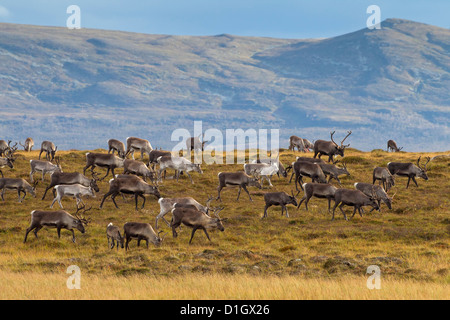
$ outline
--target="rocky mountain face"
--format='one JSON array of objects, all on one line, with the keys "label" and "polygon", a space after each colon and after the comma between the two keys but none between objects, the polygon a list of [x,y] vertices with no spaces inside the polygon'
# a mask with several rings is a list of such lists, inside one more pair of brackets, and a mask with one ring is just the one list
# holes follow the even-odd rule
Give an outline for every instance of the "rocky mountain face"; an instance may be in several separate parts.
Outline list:
[{"label": "rocky mountain face", "polygon": [[289,136],[293,134],[311,139],[329,139],[329,132],[336,130],[336,137],[352,129],[351,146],[363,150],[386,148],[387,139],[394,139],[407,151],[450,150],[450,94],[450,30],[400,19],[389,19],[382,22],[380,30],[365,29],[329,39],[278,39],[234,36],[225,34],[216,36],[185,36],[153,35],[89,29],[73,30],[62,28],[7,24],[0,24],[0,139],[23,140],[30,135],[38,142],[49,138],[64,149],[81,149],[104,148],[109,137],[123,140],[130,135],[149,139],[153,145],[169,149],[175,145],[170,139],[174,128],[185,128],[193,132],[193,120],[203,120],[203,129],[261,129],[280,128],[282,147],[287,147]]}]

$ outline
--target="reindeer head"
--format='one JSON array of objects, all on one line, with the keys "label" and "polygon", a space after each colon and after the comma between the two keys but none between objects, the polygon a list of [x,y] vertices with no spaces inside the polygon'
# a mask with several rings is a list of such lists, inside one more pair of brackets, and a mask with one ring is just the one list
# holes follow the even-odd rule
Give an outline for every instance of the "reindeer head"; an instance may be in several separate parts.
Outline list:
[{"label": "reindeer head", "polygon": [[296,200],[296,196],[295,198],[293,190],[291,190],[291,194],[293,195],[289,196],[289,202],[285,203],[288,204],[293,204],[294,206],[298,206],[298,204]]},{"label": "reindeer head", "polygon": [[343,143],[347,138],[350,134],[351,136],[352,131],[348,131],[348,133],[342,141],[341,140],[340,146],[333,140],[333,136],[335,132],[335,131],[331,132],[330,131],[331,136],[331,140],[334,144],[336,149],[336,154],[341,156],[344,157],[344,152],[345,148],[349,147],[350,145],[351,144],[345,145],[343,145]]},{"label": "reindeer head", "polygon": [[[74,215],[75,219],[74,221],[75,225],[74,227],[84,234],[85,232],[85,226],[86,226],[91,222],[91,218],[87,219],[84,216],[84,214],[92,209],[92,207],[91,207],[88,209],[87,210],[85,206],[80,206],[82,207],[77,207],[77,210],[75,214]],[[84,211],[80,214],[79,213],[80,211]]]},{"label": "reindeer head", "polygon": [[227,218],[223,219],[220,218],[219,213],[221,211],[225,208],[223,207],[217,207],[219,208],[214,208],[214,212],[213,210],[214,216],[217,218],[213,218],[211,227],[216,228],[223,232],[225,229],[222,223],[228,220]]},{"label": "reindeer head", "polygon": [[426,157],[427,161],[423,167],[421,165],[420,167],[420,162],[421,156],[420,156],[417,161],[417,166],[419,169],[420,170],[417,176],[424,179],[424,180],[428,180],[429,179],[427,175],[427,165],[430,161],[431,160],[430,157]]},{"label": "reindeer head", "polygon": [[161,246],[167,233],[165,233],[161,238],[160,234],[164,231],[159,231],[156,237],[155,238],[154,242],[153,240],[154,245],[158,247]]}]

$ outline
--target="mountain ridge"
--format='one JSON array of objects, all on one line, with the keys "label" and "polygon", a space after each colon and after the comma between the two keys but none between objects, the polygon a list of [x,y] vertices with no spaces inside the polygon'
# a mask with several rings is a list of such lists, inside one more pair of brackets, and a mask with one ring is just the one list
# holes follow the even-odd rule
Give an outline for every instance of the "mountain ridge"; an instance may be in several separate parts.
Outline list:
[{"label": "mountain ridge", "polygon": [[329,131],[345,132],[350,129],[354,131],[352,146],[364,150],[384,148],[387,140],[393,138],[410,150],[449,150],[449,96],[447,92],[450,85],[450,30],[401,19],[389,19],[381,22],[382,30],[363,29],[336,37],[323,39],[284,39],[236,36],[225,34],[213,36],[173,36],[90,29],[70,30],[64,28],[6,24],[0,24],[0,96],[2,103],[0,114],[0,139],[16,139],[32,136],[37,140],[52,139],[63,148],[89,149],[103,146],[106,140],[113,137],[123,140],[129,135],[146,137],[156,146],[170,148],[176,143],[169,140],[174,128],[186,128],[193,131],[193,120],[202,120],[205,128],[266,128],[281,128],[281,146],[286,146],[289,135],[296,134],[310,139],[329,138]]}]

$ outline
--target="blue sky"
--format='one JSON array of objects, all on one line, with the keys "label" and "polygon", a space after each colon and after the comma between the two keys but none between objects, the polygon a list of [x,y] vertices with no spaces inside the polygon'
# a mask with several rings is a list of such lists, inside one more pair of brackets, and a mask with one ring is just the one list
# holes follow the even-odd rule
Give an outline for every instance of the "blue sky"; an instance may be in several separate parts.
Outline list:
[{"label": "blue sky", "polygon": [[69,5],[76,4],[81,8],[81,27],[158,34],[191,35],[213,35],[225,33],[248,36],[261,36],[285,38],[307,38],[330,37],[354,31],[365,27],[368,16],[366,10],[368,6],[374,4],[380,7],[382,20],[389,18],[402,18],[435,25],[450,29],[450,0],[427,1],[423,0],[396,1],[364,0],[317,0],[313,1],[293,0],[146,0],[33,0],[0,0],[0,22],[57,26],[65,26],[68,15],[65,10]]}]

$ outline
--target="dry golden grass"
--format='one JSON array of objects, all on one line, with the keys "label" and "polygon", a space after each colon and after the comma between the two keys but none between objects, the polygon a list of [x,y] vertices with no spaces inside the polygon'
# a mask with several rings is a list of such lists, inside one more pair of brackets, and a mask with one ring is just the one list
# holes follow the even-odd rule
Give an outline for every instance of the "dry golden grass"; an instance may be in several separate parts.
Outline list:
[{"label": "dry golden grass", "polygon": [[[117,198],[120,209],[115,209],[111,200],[106,200],[103,211],[98,208],[103,195],[108,189],[107,178],[100,185],[100,194],[94,199],[86,199],[87,205],[94,207],[90,213],[92,221],[84,235],[76,231],[77,243],[72,244],[70,232],[62,231],[62,237],[58,240],[54,229],[42,229],[37,240],[31,233],[26,244],[22,243],[25,230],[29,226],[31,210],[48,208],[53,198],[49,192],[45,201],[40,200],[49,179],[39,185],[36,199],[28,196],[22,204],[17,203],[17,195],[10,191],[6,193],[6,202],[0,202],[0,279],[3,298],[70,298],[74,295],[84,299],[107,298],[139,298],[186,299],[190,298],[243,299],[385,299],[413,299],[448,298],[450,247],[449,237],[450,229],[450,159],[442,158],[429,164],[430,181],[418,180],[419,187],[412,185],[406,190],[406,178],[397,178],[393,192],[397,192],[391,211],[383,205],[381,213],[376,212],[345,221],[338,211],[335,222],[328,213],[326,201],[314,198],[310,202],[310,211],[289,206],[290,218],[280,216],[280,208],[269,208],[269,218],[261,220],[264,206],[263,194],[269,189],[248,188],[255,202],[250,202],[247,195],[242,191],[240,202],[236,202],[237,188],[225,188],[222,193],[223,203],[214,202],[213,206],[222,205],[226,207],[220,215],[229,219],[225,224],[225,232],[210,231],[212,242],[208,242],[202,231],[197,233],[192,245],[188,245],[190,229],[185,226],[177,238],[173,239],[167,226],[163,222],[160,227],[169,234],[161,247],[139,248],[132,242],[130,251],[108,249],[105,233],[108,222],[121,226],[128,221],[150,222],[153,226],[159,207],[155,197],[149,197],[145,209],[135,212],[134,200]],[[353,188],[354,181],[371,182],[372,170],[374,166],[384,166],[390,161],[416,161],[419,155],[432,156],[445,153],[389,153],[379,150],[365,153],[349,148],[344,159],[352,175],[341,179],[344,187]],[[204,203],[210,194],[217,195],[217,172],[242,170],[242,165],[224,165],[203,165],[204,175],[192,173],[195,184],[191,185],[185,176],[180,181],[166,180],[160,189],[163,197],[190,195]],[[63,170],[81,172],[85,162],[85,151],[61,151]],[[29,160],[37,158],[38,152],[20,153],[14,170],[4,169],[5,176],[29,178]],[[66,268],[71,265],[80,266],[82,274],[82,289],[77,293],[65,288]],[[374,264],[381,266],[383,290],[368,290],[365,285],[367,267]],[[285,191],[290,193],[294,186],[286,180],[273,177],[274,191]],[[298,153],[283,151],[280,160],[285,164],[292,162]],[[62,201],[69,213],[74,211],[75,203],[71,198]],[[176,284],[186,282],[182,289]],[[114,288],[115,295],[106,288]]]},{"label": "dry golden grass", "polygon": [[128,277],[104,275],[82,275],[79,290],[69,290],[66,285],[67,275],[62,274],[22,273],[0,272],[0,287],[8,289],[0,291],[0,299],[80,299],[84,300],[97,299],[125,299],[182,300],[288,300],[347,299],[351,300],[368,299],[449,299],[449,285],[419,281],[406,280],[382,279],[381,288],[371,290],[366,287],[367,278],[353,276],[336,279],[306,279],[293,276],[272,276],[228,275],[219,274],[211,275],[194,274],[190,276],[163,277],[139,275],[133,275]]}]

